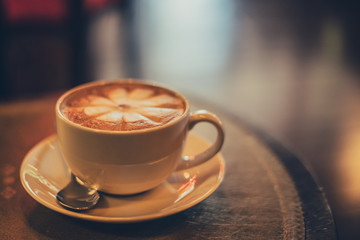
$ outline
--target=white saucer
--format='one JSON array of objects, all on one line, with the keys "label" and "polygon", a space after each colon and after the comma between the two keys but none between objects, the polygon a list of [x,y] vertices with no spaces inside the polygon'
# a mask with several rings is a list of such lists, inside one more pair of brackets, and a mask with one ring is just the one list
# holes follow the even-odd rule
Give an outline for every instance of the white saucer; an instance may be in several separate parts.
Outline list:
[{"label": "white saucer", "polygon": [[[75,212],[62,208],[58,203],[56,199],[56,193],[70,182],[70,173],[59,152],[57,144],[56,134],[43,140],[34,147],[26,156],[23,161],[20,171],[20,177],[23,186],[30,195],[33,198],[41,204],[57,212],[74,217],[88,220],[104,222],[136,222],[159,218],[174,214],[187,209],[202,201],[212,194],[219,186],[224,176],[224,162],[223,157],[219,154],[203,164],[193,168],[181,171],[175,172],[162,184],[156,188],[147,192],[141,194],[130,196],[116,196],[104,194],[97,206],[97,208],[83,212]],[[190,155],[197,153],[209,146],[208,142],[198,136],[189,134],[185,150],[185,154]]]}]

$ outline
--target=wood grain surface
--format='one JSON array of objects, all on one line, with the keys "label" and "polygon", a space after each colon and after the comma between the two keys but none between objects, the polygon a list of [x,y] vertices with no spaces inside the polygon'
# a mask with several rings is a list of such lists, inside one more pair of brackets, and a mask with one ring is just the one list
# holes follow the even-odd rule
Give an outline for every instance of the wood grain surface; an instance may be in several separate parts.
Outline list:
[{"label": "wood grain surface", "polygon": [[[0,238],[5,239],[146,239],[304,239],[335,239],[334,224],[324,196],[309,174],[301,164],[298,159],[275,142],[230,117],[220,112],[220,117],[225,125],[226,135],[225,145],[222,151],[226,164],[226,174],[223,183],[208,199],[185,211],[162,219],[132,224],[106,224],[75,219],[52,211],[41,205],[31,198],[22,187],[19,178],[19,167],[26,153],[38,142],[54,132],[54,106],[58,93],[37,99],[0,105],[1,146],[0,151],[2,158],[0,166],[1,173],[0,196]],[[205,104],[195,102],[194,107],[206,108],[216,112],[216,110]],[[209,131],[199,128],[196,133],[211,138]]]}]

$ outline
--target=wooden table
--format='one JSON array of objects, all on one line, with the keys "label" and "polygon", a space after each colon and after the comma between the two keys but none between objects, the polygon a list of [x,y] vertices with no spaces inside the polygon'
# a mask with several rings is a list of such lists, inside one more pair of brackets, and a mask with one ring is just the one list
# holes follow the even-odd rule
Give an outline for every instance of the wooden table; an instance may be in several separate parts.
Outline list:
[{"label": "wooden table", "polygon": [[[224,123],[226,132],[226,141],[221,153],[225,159],[226,167],[225,179],[218,189],[206,200],[183,212],[168,217],[139,223],[115,224],[93,222],[62,215],[43,206],[30,197],[24,189],[19,180],[19,168],[27,152],[42,139],[54,133],[54,107],[58,92],[38,99],[1,104],[0,109],[1,142],[0,153],[2,160],[0,164],[1,179],[0,190],[0,238],[6,239],[167,239],[253,239],[336,239],[335,227],[327,201],[320,189],[298,158],[264,134],[245,125],[242,121],[213,108],[206,103],[193,101],[193,108],[205,108],[217,113]],[[208,132],[200,129],[196,133],[205,137]]]}]

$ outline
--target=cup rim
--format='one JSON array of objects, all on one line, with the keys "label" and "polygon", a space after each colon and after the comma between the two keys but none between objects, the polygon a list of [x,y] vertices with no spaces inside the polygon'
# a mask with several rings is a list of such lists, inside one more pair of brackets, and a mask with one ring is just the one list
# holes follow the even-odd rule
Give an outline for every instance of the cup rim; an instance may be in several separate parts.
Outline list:
[{"label": "cup rim", "polygon": [[[188,115],[189,111],[189,103],[187,99],[183,95],[178,92],[173,90],[150,81],[143,79],[139,79],[128,78],[124,79],[102,80],[85,83],[77,86],[68,90],[59,97],[56,103],[55,108],[56,114],[61,120],[70,125],[74,127],[82,130],[100,134],[123,135],[127,135],[140,134],[144,133],[153,132],[170,127],[182,121]],[[75,92],[85,88],[101,85],[113,84],[115,83],[126,84],[128,83],[140,85],[150,86],[163,89],[170,92],[176,96],[182,99],[185,105],[184,111],[182,115],[178,118],[163,125],[149,128],[133,130],[129,131],[117,131],[98,129],[82,126],[71,121],[64,116],[60,109],[60,107],[65,98]]]}]

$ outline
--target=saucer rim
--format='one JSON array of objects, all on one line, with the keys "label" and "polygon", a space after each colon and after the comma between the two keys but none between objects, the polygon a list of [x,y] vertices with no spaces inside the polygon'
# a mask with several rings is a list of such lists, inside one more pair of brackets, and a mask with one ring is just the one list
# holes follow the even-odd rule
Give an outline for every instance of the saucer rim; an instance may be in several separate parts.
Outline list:
[{"label": "saucer rim", "polygon": [[[203,194],[199,197],[191,201],[181,205],[179,207],[173,208],[169,211],[148,214],[130,217],[116,217],[96,215],[88,215],[86,211],[82,212],[75,212],[64,208],[60,206],[56,206],[40,197],[33,192],[31,187],[27,182],[24,177],[24,169],[28,164],[30,157],[34,155],[36,150],[43,148],[48,144],[55,141],[57,137],[57,134],[53,134],[43,139],[33,146],[28,152],[23,159],[20,169],[20,177],[21,183],[23,187],[30,196],[39,203],[44,206],[58,213],[77,218],[85,220],[92,221],[110,223],[132,223],[153,220],[173,215],[186,210],[198,204],[203,201],[211,195],[220,185],[224,179],[225,173],[225,164],[223,156],[220,152],[216,154],[213,158],[217,158],[217,162],[219,166],[219,170],[218,175],[216,179],[216,183],[210,186],[208,190]],[[194,135],[199,138],[204,139],[200,136],[191,132],[190,135]],[[193,167],[198,169],[201,165]]]}]

